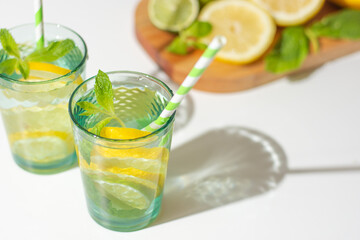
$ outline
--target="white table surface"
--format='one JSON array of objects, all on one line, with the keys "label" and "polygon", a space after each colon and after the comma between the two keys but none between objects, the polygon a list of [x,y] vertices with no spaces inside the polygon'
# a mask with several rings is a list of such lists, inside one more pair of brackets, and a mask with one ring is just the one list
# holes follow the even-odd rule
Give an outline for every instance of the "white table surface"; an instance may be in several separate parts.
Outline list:
[{"label": "white table surface", "polygon": [[[17,239],[55,240],[70,239],[167,239],[283,239],[315,240],[360,239],[360,93],[360,52],[326,64],[299,80],[285,78],[251,90],[228,94],[216,94],[192,90],[178,114],[174,136],[162,212],[160,216],[152,226],[136,232],[122,233],[108,230],[95,223],[88,214],[78,168],[54,175],[40,176],[25,172],[14,163],[8,145],[4,128],[0,125],[0,240]],[[134,12],[138,1],[116,0],[99,1],[91,0],[77,0],[45,1],[44,14],[46,21],[71,27],[85,39],[89,50],[89,59],[87,63],[87,76],[93,76],[100,67],[103,71],[122,70],[132,70],[155,74],[166,80],[165,76],[137,42],[134,32]],[[8,28],[33,21],[33,6],[30,0],[0,0],[0,27]]]}]

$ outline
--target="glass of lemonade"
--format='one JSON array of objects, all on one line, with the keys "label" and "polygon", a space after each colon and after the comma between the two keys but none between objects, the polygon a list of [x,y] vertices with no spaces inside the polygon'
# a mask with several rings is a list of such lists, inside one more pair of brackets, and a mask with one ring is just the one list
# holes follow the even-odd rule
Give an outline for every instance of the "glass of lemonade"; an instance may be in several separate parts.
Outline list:
[{"label": "glass of lemonade", "polygon": [[[69,97],[73,91],[83,80],[85,72],[85,64],[87,56],[87,50],[84,40],[75,32],[65,27],[55,24],[44,24],[45,36],[45,47],[49,42],[67,39],[74,40],[75,47],[67,54],[54,62],[29,62],[30,76],[25,81],[17,71],[11,75],[0,74],[0,109],[13,156],[17,164],[22,168],[28,171],[40,174],[47,174],[59,172],[68,169],[76,164],[76,157],[69,116],[67,110]],[[22,55],[27,55],[35,50],[35,33],[34,24],[27,24],[11,28],[10,32],[19,46]],[[0,44],[0,62],[4,61],[10,57],[6,52],[2,50]]]},{"label": "glass of lemonade", "polygon": [[106,117],[101,113],[93,114],[89,116],[83,115],[84,110],[76,104],[80,102],[85,101],[98,105],[94,90],[95,78],[91,78],[82,83],[72,94],[69,105],[69,110],[72,121],[76,147],[89,213],[95,221],[106,228],[118,231],[132,231],[140,229],[151,223],[158,215],[161,203],[171,141],[174,116],[173,114],[166,124],[159,129],[152,133],[141,130],[157,118],[172,96],[172,91],[163,83],[157,79],[148,75],[136,72],[120,71],[108,73],[113,89],[115,114],[123,121],[126,127],[121,127],[118,121],[112,120],[101,131],[99,135],[92,134],[89,130]]}]

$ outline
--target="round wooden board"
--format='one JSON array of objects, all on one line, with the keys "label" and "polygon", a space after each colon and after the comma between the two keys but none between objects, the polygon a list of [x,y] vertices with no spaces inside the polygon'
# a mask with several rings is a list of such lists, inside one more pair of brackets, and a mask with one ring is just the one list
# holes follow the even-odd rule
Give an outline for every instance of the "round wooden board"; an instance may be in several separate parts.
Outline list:
[{"label": "round wooden board", "polygon": [[[175,36],[175,34],[170,33],[160,30],[153,26],[149,19],[147,10],[148,0],[142,0],[138,5],[135,15],[135,30],[138,41],[155,62],[165,71],[172,80],[179,84],[181,84],[194,65],[201,55],[202,51],[197,50],[185,56],[180,56],[167,52],[166,48]],[[258,60],[250,64],[240,65],[226,63],[214,60],[194,87],[199,90],[214,92],[234,92],[256,87],[263,84],[267,83],[285,76],[280,74],[272,74],[265,71],[263,57]],[[327,39],[320,39],[321,50],[315,54],[310,54],[304,63],[302,67],[292,74],[315,68],[329,61],[353,52],[360,49],[360,41],[343,41]],[[326,4],[323,9],[318,15],[316,19],[330,12],[338,10],[339,9],[330,4]]]}]

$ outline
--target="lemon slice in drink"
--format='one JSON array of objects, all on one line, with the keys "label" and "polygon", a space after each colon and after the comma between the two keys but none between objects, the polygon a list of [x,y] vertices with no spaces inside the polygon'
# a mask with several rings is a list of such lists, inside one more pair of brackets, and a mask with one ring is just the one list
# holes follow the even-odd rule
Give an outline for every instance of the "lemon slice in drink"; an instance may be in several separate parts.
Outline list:
[{"label": "lemon slice in drink", "polygon": [[202,39],[203,43],[209,44],[212,38],[217,35],[224,35],[227,39],[227,43],[217,55],[217,59],[233,63],[248,63],[257,59],[265,52],[273,41],[276,29],[275,24],[270,16],[266,12],[250,2],[234,0],[230,0],[228,1],[217,1],[211,2],[204,7],[199,16],[199,20],[203,21],[207,21],[211,23],[213,27],[212,31],[209,35]]},{"label": "lemon slice in drink", "polygon": [[9,135],[10,144],[12,145],[12,149],[13,153],[21,157],[26,160],[40,163],[44,163],[62,159],[66,157],[72,153],[73,149],[73,142],[71,139],[71,135],[64,132],[56,131],[50,131],[46,132],[21,132]]},{"label": "lemon slice in drink", "polygon": [[149,2],[148,9],[149,17],[152,23],[158,28],[164,30],[170,31],[177,32],[184,29],[192,24],[195,20],[198,14],[199,10],[199,5],[198,0],[150,0]]},{"label": "lemon slice in drink", "polygon": [[[29,78],[25,80],[21,79],[24,81],[28,80],[43,81],[58,78],[67,74],[70,73],[70,69],[63,68],[53,64],[41,62],[29,62],[29,66],[30,70]],[[71,80],[75,77],[73,76],[69,76],[69,78],[65,78],[59,83],[64,84],[68,81]],[[78,86],[82,81],[82,78],[78,77],[75,82]]]},{"label": "lemon slice in drink", "polygon": [[270,13],[274,18],[277,24],[281,26],[286,26],[302,24],[311,18],[317,13],[319,12],[325,1],[326,0],[251,0]]},{"label": "lemon slice in drink", "polygon": [[128,128],[110,127],[104,127],[101,131],[100,135],[103,137],[107,138],[116,139],[133,139],[145,136],[150,134],[150,132],[146,131],[144,131],[132,128]]},{"label": "lemon slice in drink", "polygon": [[99,180],[95,182],[100,185],[101,188],[105,190],[105,191],[126,204],[134,208],[142,210],[148,208],[150,204],[150,202],[148,198],[140,191],[135,188],[132,187],[121,183],[112,183],[105,181],[104,181]]}]

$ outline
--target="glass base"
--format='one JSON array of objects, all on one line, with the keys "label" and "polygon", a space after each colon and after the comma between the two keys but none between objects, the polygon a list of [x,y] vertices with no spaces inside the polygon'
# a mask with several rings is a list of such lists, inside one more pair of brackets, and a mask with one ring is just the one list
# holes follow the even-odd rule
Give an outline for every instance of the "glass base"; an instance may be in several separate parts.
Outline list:
[{"label": "glass base", "polygon": [[98,208],[90,199],[87,199],[89,213],[92,218],[100,225],[110,230],[122,232],[130,232],[140,230],[146,227],[152,223],[157,217],[159,215],[162,198],[162,196],[160,196],[155,199],[147,212],[150,212],[141,217],[134,218],[116,217],[107,213],[103,210]]},{"label": "glass base", "polygon": [[43,175],[59,173],[74,167],[77,165],[77,158],[76,153],[74,150],[73,154],[69,155],[66,157],[62,159],[55,161],[47,163],[38,163],[26,160],[23,158],[13,153],[13,157],[18,166],[27,171],[32,173],[39,174],[45,174]]}]

